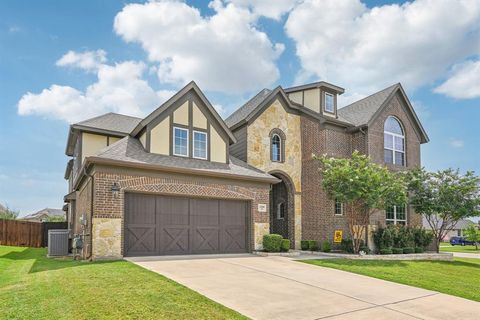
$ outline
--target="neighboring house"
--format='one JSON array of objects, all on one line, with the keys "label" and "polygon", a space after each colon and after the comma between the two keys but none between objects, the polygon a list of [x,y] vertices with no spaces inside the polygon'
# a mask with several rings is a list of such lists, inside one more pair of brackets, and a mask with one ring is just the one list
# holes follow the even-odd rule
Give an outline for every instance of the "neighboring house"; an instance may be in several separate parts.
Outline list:
[{"label": "neighboring house", "polygon": [[47,218],[52,217],[61,217],[65,218],[66,214],[62,209],[45,208],[39,211],[29,215],[20,218],[18,218],[22,220],[44,222]]},{"label": "neighboring house", "polygon": [[[145,255],[248,252],[262,247],[263,234],[278,233],[290,239],[293,247],[298,248],[301,239],[332,240],[336,229],[348,234],[344,213],[348,208],[329,199],[322,189],[318,161],[312,159],[312,154],[329,154],[336,157],[349,157],[354,150],[367,154],[376,162],[397,170],[420,166],[420,144],[428,142],[428,138],[401,85],[396,84],[341,109],[337,109],[337,97],[345,90],[324,81],[286,89],[279,86],[273,90],[263,89],[224,121],[218,114],[195,83],[191,82],[144,119],[110,113],[72,125],[69,133],[66,154],[71,157],[64,177],[69,180],[69,193],[65,197],[68,207],[68,220],[74,234],[92,234],[85,242],[84,257],[100,258]],[[421,225],[421,217],[411,209],[400,205],[374,214],[370,224],[383,224],[387,223]]]},{"label": "neighboring house", "polygon": [[[474,222],[468,219],[463,219],[459,221],[458,222],[451,231],[448,232],[442,240],[443,241],[449,241],[451,237],[458,236],[459,236],[463,237],[465,229],[471,224],[475,224]],[[428,230],[432,230],[432,228],[425,217],[423,217],[423,227]],[[438,226],[441,226],[441,219],[438,223]]]}]

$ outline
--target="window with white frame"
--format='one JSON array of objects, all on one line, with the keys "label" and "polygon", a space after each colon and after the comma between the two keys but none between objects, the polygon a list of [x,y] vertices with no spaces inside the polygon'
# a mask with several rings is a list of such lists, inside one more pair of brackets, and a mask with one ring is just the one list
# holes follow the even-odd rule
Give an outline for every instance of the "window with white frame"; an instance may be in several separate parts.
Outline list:
[{"label": "window with white frame", "polygon": [[273,134],[271,139],[272,157],[272,161],[279,162],[281,162],[282,161],[281,156],[281,139],[279,135],[277,134]]},{"label": "window with white frame", "polygon": [[337,199],[335,199],[335,215],[340,216],[344,214],[344,203],[341,202]]},{"label": "window with white frame", "polygon": [[285,203],[283,202],[281,202],[277,204],[277,219],[284,219],[285,217]]},{"label": "window with white frame", "polygon": [[187,129],[176,127],[173,128],[174,133],[173,138],[174,141],[173,152],[174,155],[187,157],[188,155],[188,129]]},{"label": "window with white frame", "polygon": [[405,166],[405,139],[404,132],[400,123],[396,118],[389,116],[385,122],[384,127],[384,157],[385,163],[397,165],[401,166]]},{"label": "window with white frame", "polygon": [[325,93],[325,111],[328,112],[333,113],[335,112],[334,107],[334,95],[329,93]]},{"label": "window with white frame", "polygon": [[400,206],[391,206],[386,209],[386,224],[395,224],[406,225],[407,220],[406,219],[406,208],[405,204]]},{"label": "window with white frame", "polygon": [[203,159],[207,159],[207,134],[204,132],[197,131],[193,131],[193,156],[194,158]]}]

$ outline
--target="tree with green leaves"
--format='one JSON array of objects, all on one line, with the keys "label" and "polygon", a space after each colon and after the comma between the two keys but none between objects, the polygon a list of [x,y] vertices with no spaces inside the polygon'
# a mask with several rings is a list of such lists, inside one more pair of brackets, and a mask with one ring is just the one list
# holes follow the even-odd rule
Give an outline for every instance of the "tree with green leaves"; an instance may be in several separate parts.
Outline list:
[{"label": "tree with green leaves", "polygon": [[18,217],[19,213],[20,212],[11,209],[7,206],[3,207],[4,206],[0,207],[0,219],[10,220],[14,220]]},{"label": "tree with green leaves", "polygon": [[346,204],[348,208],[345,213],[349,228],[350,234],[354,243],[354,252],[358,254],[361,244],[361,238],[365,231],[370,221],[370,217],[376,210],[383,210],[390,206],[404,204],[407,202],[406,184],[401,173],[392,172],[385,167],[372,162],[370,158],[355,151],[350,158],[314,157],[321,163],[322,181],[322,186],[330,198]]},{"label": "tree with green leaves", "polygon": [[467,226],[467,227],[464,231],[465,239],[469,241],[471,241],[475,243],[476,250],[478,250],[478,245],[480,242],[480,231],[478,227],[474,224],[472,223]]},{"label": "tree with green leaves", "polygon": [[409,171],[407,174],[408,188],[410,195],[410,204],[414,207],[415,211],[424,217],[430,226],[433,234],[437,252],[439,252],[439,245],[441,241],[456,225],[460,220],[480,215],[480,180],[472,171],[462,174],[458,170],[448,169],[435,172],[427,172],[423,167]]},{"label": "tree with green leaves", "polygon": [[65,222],[66,220],[65,216],[49,216],[42,221],[44,222]]}]

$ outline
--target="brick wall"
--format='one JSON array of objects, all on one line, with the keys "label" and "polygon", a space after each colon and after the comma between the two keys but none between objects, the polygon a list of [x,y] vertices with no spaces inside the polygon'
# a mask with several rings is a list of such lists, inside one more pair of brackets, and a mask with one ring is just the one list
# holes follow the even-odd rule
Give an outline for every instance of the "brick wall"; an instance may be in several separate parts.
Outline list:
[{"label": "brick wall", "polygon": [[343,216],[334,216],[334,201],[329,198],[322,188],[322,178],[320,172],[320,166],[318,161],[312,158],[312,154],[320,156],[324,154],[328,154],[337,157],[347,157],[351,155],[351,147],[352,141],[351,134],[321,125],[319,122],[307,117],[302,117],[301,121],[302,129],[302,144],[304,147],[302,151],[302,197],[306,200],[302,202],[302,238],[305,240],[316,240],[321,241],[326,240],[333,241],[334,230],[343,230],[344,234],[348,235],[348,226]]},{"label": "brick wall", "polygon": [[[384,124],[386,119],[390,116],[394,116],[401,121],[404,130],[406,147],[406,167],[397,166],[393,165],[389,165],[389,169],[396,171],[408,169],[421,166],[420,143],[420,138],[419,134],[416,130],[412,119],[406,110],[405,102],[401,96],[397,93],[383,111],[376,119],[374,123],[369,127],[368,134],[368,153],[373,161],[377,163],[384,164]],[[421,215],[416,214],[413,208],[409,207],[407,211],[407,223],[410,225],[422,225],[422,220]],[[385,224],[385,215],[384,211],[379,211],[372,216],[372,224],[378,223]]]},{"label": "brick wall", "polygon": [[[86,232],[88,235],[91,231],[92,199],[92,181],[89,177],[80,187],[77,193],[75,214],[73,218],[73,234],[82,234],[82,228],[80,222],[80,218],[84,213],[87,219]],[[87,237],[84,243],[85,247],[84,252],[84,258],[90,256],[91,250],[91,238]]]},{"label": "brick wall", "polygon": [[[203,177],[197,177],[189,175],[162,173],[157,173],[141,170],[131,170],[111,167],[97,166],[94,173],[95,183],[94,191],[95,195],[93,219],[107,219],[121,219],[121,236],[115,241],[120,241],[121,252],[117,253],[117,257],[123,255],[123,242],[124,192],[135,192],[203,197],[214,198],[248,200],[251,204],[251,235],[259,233],[255,229],[256,224],[269,224],[269,214],[268,209],[270,185],[263,183],[246,182],[238,180]],[[115,181],[120,185],[121,191],[115,198],[110,188]],[[99,245],[103,242],[94,240],[93,250],[94,258],[97,252],[106,252],[95,247],[95,242]],[[260,204],[267,204],[267,212],[258,212],[258,206]],[[259,239],[250,238],[251,247],[257,246]],[[101,230],[96,233],[101,235]]]}]

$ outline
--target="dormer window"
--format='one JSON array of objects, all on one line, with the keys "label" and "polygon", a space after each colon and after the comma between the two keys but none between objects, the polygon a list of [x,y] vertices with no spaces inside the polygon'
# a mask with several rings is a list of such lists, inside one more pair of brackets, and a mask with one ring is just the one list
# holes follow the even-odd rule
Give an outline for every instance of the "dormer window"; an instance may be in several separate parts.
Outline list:
[{"label": "dormer window", "polygon": [[330,93],[326,92],[325,93],[325,111],[331,113],[335,113],[334,106],[334,95]]},{"label": "dormer window", "polygon": [[188,156],[188,129],[178,128],[180,127],[175,127],[173,128],[174,134],[174,141],[173,154],[177,156],[189,157]]},{"label": "dormer window", "polygon": [[274,134],[272,137],[272,144],[271,142],[272,148],[272,161],[279,162],[281,162],[281,140],[278,134]]}]

